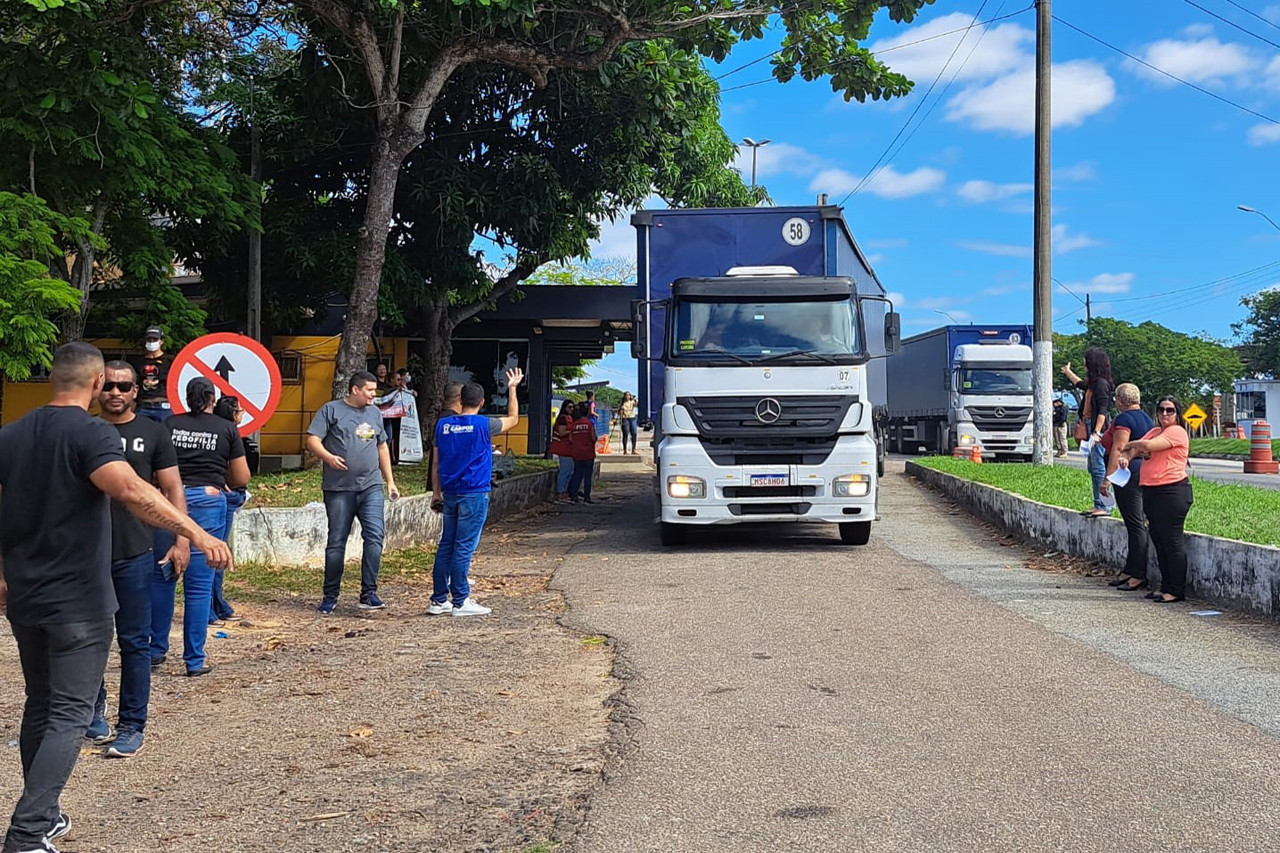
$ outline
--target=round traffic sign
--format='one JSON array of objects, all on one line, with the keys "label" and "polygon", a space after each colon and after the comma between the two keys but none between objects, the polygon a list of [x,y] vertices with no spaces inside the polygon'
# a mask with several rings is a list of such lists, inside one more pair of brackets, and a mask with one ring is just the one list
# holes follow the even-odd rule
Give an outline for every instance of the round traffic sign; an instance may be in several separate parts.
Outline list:
[{"label": "round traffic sign", "polygon": [[278,407],[282,384],[278,364],[267,349],[251,338],[233,333],[216,333],[201,337],[190,343],[178,355],[169,369],[167,393],[171,407],[176,414],[187,413],[185,394],[188,383],[194,378],[204,377],[212,382],[219,396],[236,396],[246,416],[239,426],[240,435],[246,436],[262,428]]}]

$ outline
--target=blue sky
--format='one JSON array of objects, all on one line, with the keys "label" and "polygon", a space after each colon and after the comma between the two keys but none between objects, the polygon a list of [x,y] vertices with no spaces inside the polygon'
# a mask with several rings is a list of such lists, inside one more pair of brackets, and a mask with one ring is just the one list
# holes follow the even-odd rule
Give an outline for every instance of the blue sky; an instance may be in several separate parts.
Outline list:
[{"label": "blue sky", "polygon": [[[1194,0],[1199,5],[1250,32],[1231,27],[1185,0],[1136,0],[1104,4],[1091,0],[1057,0],[1054,14],[1106,42],[1239,105],[1234,107],[1156,73],[1059,23],[1054,26],[1054,277],[1081,298],[1090,292],[1095,314],[1136,322],[1152,320],[1184,332],[1231,338],[1231,324],[1244,316],[1239,297],[1280,283],[1280,231],[1236,205],[1251,205],[1280,223],[1280,126],[1244,110],[1280,121],[1280,46],[1280,17],[1280,2],[1269,0]],[[962,322],[1027,322],[1031,321],[1034,10],[983,27],[982,21],[1019,11],[1029,0],[938,1],[907,27],[880,17],[867,43],[891,66],[917,82],[912,96],[891,102],[845,103],[826,82],[752,85],[770,76],[763,61],[722,78],[722,122],[731,137],[773,140],[759,152],[758,177],[779,204],[811,204],[819,191],[844,204],[846,218],[887,289],[897,295],[907,335],[949,322],[939,310]],[[636,372],[628,354],[619,351],[594,366],[591,377],[630,389]],[[634,233],[625,221],[606,225],[595,255],[634,257]],[[1076,298],[1057,287],[1054,294],[1055,330],[1074,332],[1085,311]],[[776,40],[743,44],[712,73],[724,74],[777,48]],[[906,144],[872,173],[873,166],[903,127]],[[909,46],[899,45],[963,28],[970,29]],[[749,171],[751,154],[744,146],[738,164]],[[872,176],[856,194],[846,197],[870,172]]]}]

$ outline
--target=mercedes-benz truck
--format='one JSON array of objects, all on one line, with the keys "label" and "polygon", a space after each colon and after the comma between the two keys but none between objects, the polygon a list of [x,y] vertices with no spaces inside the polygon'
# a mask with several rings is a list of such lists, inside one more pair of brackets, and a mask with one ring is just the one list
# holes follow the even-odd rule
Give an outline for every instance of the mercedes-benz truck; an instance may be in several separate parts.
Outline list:
[{"label": "mercedes-benz truck", "polygon": [[843,543],[866,544],[876,517],[880,458],[877,417],[883,410],[883,357],[897,347],[898,318],[835,206],[804,208],[646,211],[632,218],[639,232],[639,280],[645,299],[635,304],[633,352],[641,363],[641,407],[653,417],[656,512],[662,543],[676,546],[697,528],[759,522],[805,522],[837,525]]},{"label": "mercedes-benz truck", "polygon": [[983,460],[1030,460],[1033,454],[1032,329],[1029,325],[951,325],[904,339],[900,351],[888,359],[888,406],[887,445],[892,452],[950,454],[954,448],[980,447]]}]

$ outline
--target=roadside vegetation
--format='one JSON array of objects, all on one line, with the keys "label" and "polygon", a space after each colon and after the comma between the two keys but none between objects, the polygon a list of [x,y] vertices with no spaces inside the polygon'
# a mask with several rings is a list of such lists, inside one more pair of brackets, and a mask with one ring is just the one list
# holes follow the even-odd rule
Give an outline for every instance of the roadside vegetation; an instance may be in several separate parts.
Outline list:
[{"label": "roadside vegetation", "polygon": [[[1249,486],[1213,482],[1193,477],[1194,503],[1185,525],[1188,531],[1227,538],[1260,545],[1280,546],[1280,492]],[[1024,464],[979,464],[947,457],[928,457],[914,460],[922,466],[1009,491],[1042,503],[1084,512],[1092,506],[1090,477],[1086,471],[1065,466],[1041,467]]]},{"label": "roadside vegetation", "polygon": [[[273,507],[278,508],[303,506],[311,502],[322,502],[323,498],[321,487],[322,471],[319,466],[309,469],[267,474],[255,477],[248,488],[253,496],[249,508]],[[397,465],[394,472],[401,497],[423,494],[429,491],[427,480],[427,465],[423,464]],[[554,469],[558,463],[541,457],[517,456],[515,472],[516,476]]]},{"label": "roadside vegetation", "polygon": [[[1228,456],[1246,459],[1250,453],[1250,443],[1248,439],[1196,438],[1192,438],[1189,452],[1192,457],[1209,455],[1220,456]],[[1280,440],[1272,440],[1272,446],[1273,454],[1280,458]]]}]

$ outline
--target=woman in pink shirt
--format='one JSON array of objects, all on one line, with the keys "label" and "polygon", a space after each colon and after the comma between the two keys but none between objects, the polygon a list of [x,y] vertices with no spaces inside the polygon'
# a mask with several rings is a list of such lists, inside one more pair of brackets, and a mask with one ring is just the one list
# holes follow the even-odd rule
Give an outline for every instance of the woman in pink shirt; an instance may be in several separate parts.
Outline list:
[{"label": "woman in pink shirt", "polygon": [[1156,404],[1156,427],[1138,440],[1129,442],[1120,456],[1119,464],[1127,467],[1130,460],[1137,456],[1144,457],[1139,478],[1143,493],[1144,510],[1148,520],[1150,536],[1155,546],[1162,578],[1161,592],[1149,594],[1156,603],[1169,603],[1185,600],[1187,560],[1184,544],[1184,522],[1193,502],[1192,487],[1186,471],[1189,447],[1189,438],[1180,403],[1172,397],[1164,396]]}]

